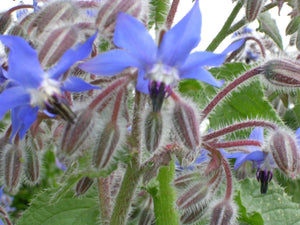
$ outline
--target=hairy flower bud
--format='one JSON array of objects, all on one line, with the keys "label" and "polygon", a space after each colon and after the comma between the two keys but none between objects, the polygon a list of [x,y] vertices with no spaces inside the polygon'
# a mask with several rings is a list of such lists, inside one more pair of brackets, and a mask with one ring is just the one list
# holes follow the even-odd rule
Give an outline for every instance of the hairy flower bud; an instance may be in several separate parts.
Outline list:
[{"label": "hairy flower bud", "polygon": [[161,139],[163,127],[163,123],[162,116],[159,112],[150,112],[147,116],[145,120],[144,132],[145,140],[146,147],[149,152],[153,153],[159,146]]},{"label": "hairy flower bud", "polygon": [[207,211],[209,207],[208,208],[209,204],[206,202],[203,203],[203,204],[192,209],[190,209],[184,210],[182,214],[181,215],[180,220],[182,224],[193,224],[197,222]]},{"label": "hairy flower bud", "polygon": [[112,157],[112,156],[115,151],[119,141],[120,137],[120,132],[119,128],[117,124],[112,122],[109,122],[105,127],[95,145],[94,150],[93,165],[97,168],[104,168],[109,162]]},{"label": "hairy flower bud", "polygon": [[263,71],[262,72],[266,80],[272,84],[276,86],[283,87],[300,87],[300,65],[299,63],[286,60],[270,60],[264,65],[263,66]]},{"label": "hairy flower bud", "polygon": [[39,159],[38,152],[30,146],[26,146],[25,151],[25,160],[24,164],[25,174],[26,177],[30,183],[37,183],[40,173],[40,163]]},{"label": "hairy flower bud", "polygon": [[187,104],[183,102],[179,101],[177,101],[173,112],[173,123],[178,136],[186,147],[189,149],[194,150],[198,147],[200,143],[199,124],[198,120],[197,119],[196,114],[193,108]]},{"label": "hairy flower bud", "polygon": [[223,200],[223,201],[216,205],[214,208],[212,213],[210,225],[229,225],[234,217],[234,210],[229,200]]},{"label": "hairy flower bud", "polygon": [[84,177],[82,178],[77,182],[76,187],[76,195],[79,196],[85,194],[92,185],[94,181],[94,179],[88,177]]},{"label": "hairy flower bud", "polygon": [[12,21],[12,19],[10,13],[3,13],[1,14],[0,15],[0,34],[2,34],[7,30],[10,25]]},{"label": "hairy flower bud", "polygon": [[63,153],[70,155],[74,154],[77,150],[79,150],[82,145],[88,137],[93,126],[93,123],[91,123],[93,116],[93,111],[89,109],[88,109],[84,111],[83,111],[78,118],[76,123],[75,124],[69,123],[66,124],[60,148]]},{"label": "hairy flower bud", "polygon": [[299,172],[300,168],[300,160],[299,149],[297,145],[297,143],[294,137],[287,132],[283,130],[278,130],[274,132],[269,141],[269,145],[270,151],[276,164],[281,171],[287,175],[293,178],[294,178],[295,174]]},{"label": "hairy flower bud", "polygon": [[246,3],[246,19],[250,22],[254,21],[258,16],[260,12],[264,5],[265,0],[247,0]]},{"label": "hairy flower bud", "polygon": [[14,191],[18,186],[20,182],[22,173],[22,152],[19,146],[13,145],[12,144],[4,154],[3,166],[5,187],[6,186],[9,190],[10,191]]}]

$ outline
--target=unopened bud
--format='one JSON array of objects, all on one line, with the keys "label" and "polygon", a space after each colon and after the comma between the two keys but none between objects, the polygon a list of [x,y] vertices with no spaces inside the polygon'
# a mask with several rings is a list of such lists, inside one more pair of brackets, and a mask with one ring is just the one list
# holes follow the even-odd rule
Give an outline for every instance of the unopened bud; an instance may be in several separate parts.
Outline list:
[{"label": "unopened bud", "polygon": [[150,225],[154,224],[155,218],[154,214],[153,209],[152,199],[150,198],[146,200],[146,202],[142,208],[139,219],[137,224],[140,225]]},{"label": "unopened bud", "polygon": [[4,34],[4,33],[8,28],[10,25],[12,21],[12,19],[10,13],[6,13],[8,12],[0,14],[0,34]]},{"label": "unopened bud", "polygon": [[209,187],[207,183],[205,182],[200,182],[198,183],[185,189],[185,192],[181,194],[176,202],[177,206],[181,209],[184,209],[191,208],[196,205],[201,205],[201,203],[205,202],[206,199],[209,194]]},{"label": "unopened bud", "polygon": [[186,147],[191,150],[195,150],[199,145],[200,144],[199,123],[196,116],[194,109],[190,106],[180,101],[177,101],[174,108],[173,115],[173,123],[178,136]]},{"label": "unopened bud", "polygon": [[295,16],[297,17],[292,18],[292,19],[288,25],[287,24],[286,31],[286,35],[290,35],[298,31],[300,27],[300,15]]},{"label": "unopened bud", "polygon": [[102,133],[96,143],[94,148],[94,152],[93,163],[96,168],[103,168],[108,164],[114,153],[117,147],[120,137],[120,132],[119,128],[117,124],[112,122],[109,122],[105,127]]},{"label": "unopened bud", "polygon": [[119,13],[119,12],[123,12],[132,15],[132,16],[137,18],[141,17],[142,11],[143,13],[143,8],[144,4],[141,1],[137,0],[129,0],[125,1],[121,0],[107,0],[109,1],[105,1],[98,12],[96,20],[96,24],[102,35],[104,35],[107,37],[112,37],[115,26],[116,20]]},{"label": "unopened bud", "polygon": [[221,202],[214,207],[212,214],[210,225],[229,225],[233,219],[234,217],[234,210],[229,200],[225,200]]},{"label": "unopened bud", "polygon": [[208,202],[205,202],[199,206],[195,207],[191,209],[184,210],[180,218],[181,223],[184,224],[193,224],[200,220],[200,219],[207,211],[209,205]]},{"label": "unopened bud", "polygon": [[18,186],[20,182],[22,173],[22,152],[19,146],[13,145],[11,145],[11,146],[4,154],[3,166],[5,187],[6,186],[9,190],[10,191],[14,191]]},{"label": "unopened bud", "polygon": [[75,20],[78,16],[78,10],[72,2],[68,1],[57,1],[59,2],[54,2],[46,7],[38,13],[34,20],[32,21],[30,26],[29,28],[29,32],[33,31],[31,30],[35,28],[36,28],[36,34],[37,36],[44,32],[47,28],[51,28],[56,25],[60,23],[62,21],[67,21],[71,22]]},{"label": "unopened bud", "polygon": [[39,159],[38,152],[30,146],[26,146],[25,151],[25,160],[24,164],[25,174],[26,177],[30,183],[37,183],[39,178],[40,172],[40,163]]},{"label": "unopened bud", "polygon": [[299,63],[286,60],[270,60],[263,66],[263,70],[262,72],[266,80],[272,84],[276,86],[283,87],[300,87],[300,65]]},{"label": "unopened bud", "polygon": [[94,181],[94,179],[88,177],[84,177],[80,179],[76,185],[76,195],[79,196],[85,194],[92,185]]},{"label": "unopened bud", "polygon": [[75,28],[71,26],[65,26],[67,27],[63,27],[53,30],[46,39],[43,43],[43,45],[40,50],[38,56],[40,62],[42,66],[47,67],[47,68],[53,66],[60,59],[63,54],[77,42],[79,36],[78,34],[78,30]]},{"label": "unopened bud", "polygon": [[202,178],[201,177],[200,173],[196,171],[197,172],[193,172],[181,175],[176,178],[173,183],[175,187],[180,189],[183,188],[187,188],[185,187],[192,185],[190,184],[196,182],[194,181],[198,181]]},{"label": "unopened bud", "polygon": [[271,153],[276,164],[281,171],[287,175],[293,178],[294,178],[295,174],[299,172],[300,166],[299,167],[300,162],[299,147],[298,149],[297,143],[294,137],[287,132],[283,130],[278,130],[274,132],[274,133],[271,137],[269,143],[270,153]]},{"label": "unopened bud", "polygon": [[78,150],[79,150],[89,135],[91,130],[93,126],[93,123],[91,123],[93,116],[93,111],[88,109],[84,111],[83,111],[78,118],[76,123],[75,124],[69,123],[66,124],[65,130],[62,139],[61,146],[60,148],[62,152],[68,155],[72,155],[73,154]]},{"label": "unopened bud", "polygon": [[246,19],[250,22],[254,21],[258,16],[260,12],[264,5],[265,0],[247,0],[246,3]]},{"label": "unopened bud", "polygon": [[163,123],[162,116],[159,112],[150,112],[147,116],[145,120],[145,125],[144,129],[145,141],[146,147],[149,152],[153,153],[159,146],[161,139],[163,127]]}]

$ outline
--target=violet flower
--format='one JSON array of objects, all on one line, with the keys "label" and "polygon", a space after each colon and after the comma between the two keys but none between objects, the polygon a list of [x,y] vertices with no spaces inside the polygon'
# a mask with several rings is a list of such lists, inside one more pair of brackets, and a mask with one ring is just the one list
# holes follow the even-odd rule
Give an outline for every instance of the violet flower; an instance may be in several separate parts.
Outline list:
[{"label": "violet flower", "polygon": [[155,42],[143,24],[135,18],[124,13],[120,12],[118,16],[113,40],[115,45],[120,48],[103,53],[80,65],[79,68],[96,75],[112,76],[119,73],[126,68],[130,67],[134,67],[138,69],[138,75],[136,89],[141,92],[149,94],[155,93],[156,95],[163,96],[171,91],[172,87],[176,86],[180,79],[197,79],[217,87],[221,87],[224,81],[217,81],[203,66],[219,66],[225,61],[226,54],[240,47],[244,43],[244,39],[234,43],[224,50],[221,54],[217,54],[210,52],[199,52],[189,53],[200,43],[201,23],[201,13],[199,7],[199,1],[196,0],[195,4],[185,17],[171,29],[165,33],[158,47]]},{"label": "violet flower", "polygon": [[97,35],[97,33],[82,44],[78,44],[74,49],[67,50],[56,65],[46,71],[43,70],[38,60],[37,52],[23,39],[17,36],[0,35],[0,40],[4,45],[10,49],[8,59],[8,70],[5,75],[12,85],[4,90],[0,95],[0,120],[6,112],[11,109],[12,131],[11,139],[17,132],[22,140],[26,132],[34,122],[36,120],[39,109],[43,110],[46,114],[53,117],[58,114],[64,119],[73,122],[75,115],[69,107],[64,97],[64,91],[76,92],[80,92],[92,89],[98,88],[87,83],[83,80],[77,77],[69,77],[64,81],[61,80],[61,75],[67,71],[70,67],[78,61],[87,58],[91,52],[93,42]]}]

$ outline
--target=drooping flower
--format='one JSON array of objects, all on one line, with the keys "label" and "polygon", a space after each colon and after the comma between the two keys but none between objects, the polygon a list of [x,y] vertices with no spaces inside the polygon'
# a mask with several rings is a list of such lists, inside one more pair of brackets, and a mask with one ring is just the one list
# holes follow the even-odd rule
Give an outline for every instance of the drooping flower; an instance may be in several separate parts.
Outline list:
[{"label": "drooping flower", "polygon": [[5,74],[11,85],[4,90],[0,95],[0,120],[6,112],[11,109],[12,131],[12,138],[17,132],[22,139],[26,132],[34,122],[36,120],[39,109],[43,110],[46,114],[52,117],[58,114],[63,118],[72,122],[76,116],[69,107],[64,97],[64,91],[79,92],[97,88],[87,83],[83,80],[77,77],[69,77],[63,82],[60,76],[64,73],[74,64],[78,61],[87,58],[91,52],[93,42],[98,34],[96,33],[83,44],[79,44],[73,49],[67,50],[55,66],[45,71],[42,68],[39,62],[36,51],[23,39],[17,36],[1,35],[0,40],[5,46],[9,48],[8,65],[8,72]]},{"label": "drooping flower", "polygon": [[223,81],[218,81],[202,66],[218,66],[222,64],[225,59],[227,53],[240,47],[244,40],[237,41],[224,50],[221,54],[217,54],[210,52],[199,52],[189,53],[200,43],[201,23],[201,13],[199,7],[199,1],[197,0],[192,8],[184,18],[171,29],[165,33],[158,47],[155,42],[143,24],[133,17],[124,13],[120,12],[118,16],[114,36],[114,44],[121,49],[112,50],[99,55],[84,63],[78,66],[82,69],[93,74],[108,76],[114,75],[129,67],[134,67],[138,69],[138,75],[136,89],[141,92],[157,96],[164,96],[171,91],[172,87],[176,86],[180,79],[197,79],[218,87],[223,86]]}]

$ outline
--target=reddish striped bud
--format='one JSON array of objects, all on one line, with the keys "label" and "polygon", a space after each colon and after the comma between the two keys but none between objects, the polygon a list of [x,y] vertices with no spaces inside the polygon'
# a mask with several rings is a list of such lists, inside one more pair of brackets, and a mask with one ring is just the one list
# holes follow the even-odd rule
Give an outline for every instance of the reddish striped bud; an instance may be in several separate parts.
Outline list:
[{"label": "reddish striped bud", "polygon": [[42,10],[41,9],[33,21],[32,19],[31,25],[29,27],[29,34],[34,28],[36,31],[36,35],[38,36],[44,32],[47,28],[52,28],[58,24],[63,21],[65,22],[67,21],[72,22],[78,17],[79,13],[78,14],[78,9],[72,2],[68,1],[58,1],[60,2],[55,2],[49,5]]},{"label": "reddish striped bud", "polygon": [[297,145],[297,142],[294,137],[287,132],[283,130],[278,130],[273,133],[269,141],[270,154],[271,153],[276,164],[281,171],[290,177],[294,178],[295,174],[299,173],[300,167],[300,160],[299,149]]},{"label": "reddish striped bud", "polygon": [[176,101],[176,104],[174,108],[173,115],[173,122],[175,130],[176,131],[178,136],[181,140],[185,147],[191,150],[195,150],[200,144],[199,123],[195,112],[193,108],[187,104],[181,101]]},{"label": "reddish striped bud", "polygon": [[102,35],[104,35],[107,37],[112,37],[113,35],[114,30],[117,16],[118,16],[119,12],[123,12],[132,15],[132,16],[137,18],[141,17],[143,10],[143,6],[145,6],[146,5],[141,2],[143,1],[135,0],[129,0],[125,1],[121,0],[107,0],[109,1],[104,1],[104,4],[103,4],[98,12],[96,20],[96,24]]},{"label": "reddish striped bud", "polygon": [[159,146],[161,139],[163,127],[163,123],[162,116],[159,112],[150,112],[147,116],[145,120],[144,133],[146,147],[149,152],[153,153]]},{"label": "reddish striped bud", "polygon": [[246,19],[250,22],[254,21],[259,15],[260,12],[264,5],[265,1],[266,0],[247,0],[246,3]]},{"label": "reddish striped bud", "polygon": [[22,169],[22,160],[23,162],[22,156],[22,152],[19,146],[13,145],[12,144],[4,154],[3,163],[4,179],[5,185],[8,189],[11,192],[15,191],[19,185],[20,181],[21,181]]},{"label": "reddish striped bud", "polygon": [[64,132],[62,139],[60,148],[62,152],[68,155],[72,155],[73,154],[81,148],[84,143],[87,139],[94,124],[90,122],[92,122],[93,115],[93,111],[88,109],[84,111],[83,111],[78,118],[75,124],[69,123],[66,124]]},{"label": "reddish striped bud", "polygon": [[10,13],[4,13],[0,14],[0,34],[4,34],[4,33],[8,28],[10,25],[12,21],[12,19]]},{"label": "reddish striped bud", "polygon": [[211,220],[210,225],[229,225],[234,218],[234,210],[229,200],[223,200],[223,201],[216,205],[213,210]]},{"label": "reddish striped bud", "polygon": [[272,60],[268,61],[264,66],[263,64],[263,70],[262,72],[266,80],[270,83],[276,86],[283,87],[300,87],[300,64],[296,62],[289,61],[284,59],[285,60]]},{"label": "reddish striped bud", "polygon": [[184,174],[176,178],[173,183],[175,187],[181,189],[181,188],[185,188],[195,182],[200,180],[201,179],[201,175],[197,170],[196,172],[192,172],[190,173]]},{"label": "reddish striped bud", "polygon": [[38,182],[40,175],[40,161],[37,150],[33,148],[30,146],[26,146],[25,151],[25,163],[24,161],[25,176],[28,180],[29,182],[34,184]]},{"label": "reddish striped bud", "polygon": [[119,128],[117,124],[112,122],[109,122],[105,127],[103,131],[97,141],[94,148],[94,152],[93,163],[96,168],[104,168],[109,162],[112,157],[112,156],[116,149],[119,142],[120,136],[120,132]]},{"label": "reddish striped bud", "polygon": [[181,215],[180,220],[182,224],[193,224],[200,220],[200,219],[207,211],[208,207],[208,203],[206,202],[205,201],[202,205],[198,206],[191,210],[191,209],[184,210],[182,214]]},{"label": "reddish striped bud", "polygon": [[76,187],[76,193],[77,197],[81,195],[85,194],[92,185],[94,181],[94,179],[88,177],[84,177],[82,178],[77,182]]},{"label": "reddish striped bud", "polygon": [[77,29],[72,26],[65,26],[67,27],[63,27],[53,30],[46,39],[44,43],[43,41],[43,46],[41,46],[41,50],[39,52],[38,57],[40,62],[43,67],[50,67],[56,63],[66,51],[74,45],[77,41],[79,36],[78,31],[78,29]]},{"label": "reddish striped bud", "polygon": [[150,225],[154,224],[155,218],[153,210],[152,198],[148,197],[150,198],[146,199],[146,202],[143,207],[142,205],[142,210],[140,214],[139,219],[137,224],[140,225]]}]

